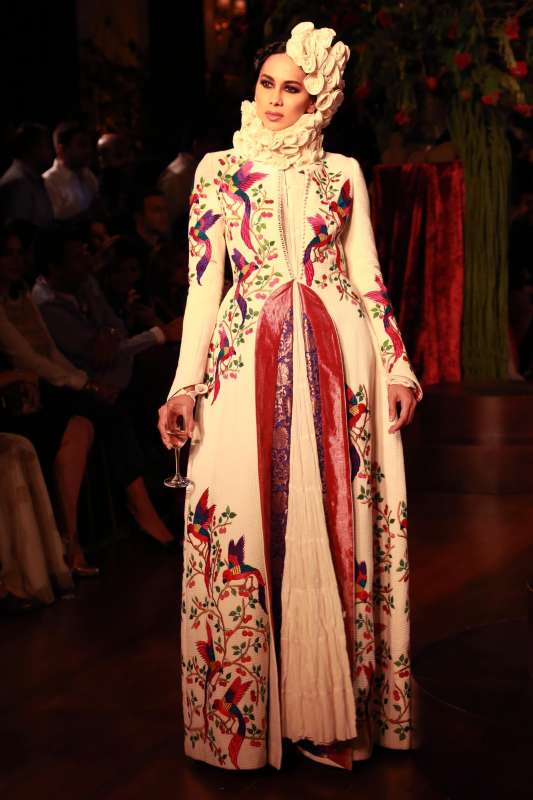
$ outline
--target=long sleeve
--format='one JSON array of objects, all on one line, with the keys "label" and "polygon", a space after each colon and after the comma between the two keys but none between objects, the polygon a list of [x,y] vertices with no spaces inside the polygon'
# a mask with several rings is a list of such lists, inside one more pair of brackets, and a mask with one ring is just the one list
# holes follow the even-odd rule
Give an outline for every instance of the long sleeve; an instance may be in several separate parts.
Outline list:
[{"label": "long sleeve", "polygon": [[43,379],[56,386],[66,386],[78,390],[82,388],[87,381],[87,374],[83,371],[75,368],[65,357],[60,354],[55,346],[51,347],[51,357],[49,358],[38,353],[11,322],[0,304],[0,348],[11,360],[16,368],[30,370]]},{"label": "long sleeve", "polygon": [[209,345],[214,328],[222,294],[225,253],[224,218],[215,182],[216,166],[213,154],[207,154],[200,163],[196,171],[192,196],[189,223],[189,289],[185,311],[179,361],[175,377],[169,393],[169,397],[183,387],[201,383],[204,378]]},{"label": "long sleeve", "polygon": [[417,400],[422,399],[422,390],[409,361],[380,269],[370,216],[368,193],[364,177],[356,159],[349,159],[353,166],[353,211],[344,240],[344,246],[349,280],[359,294],[375,338],[388,383],[398,383],[413,388]]}]

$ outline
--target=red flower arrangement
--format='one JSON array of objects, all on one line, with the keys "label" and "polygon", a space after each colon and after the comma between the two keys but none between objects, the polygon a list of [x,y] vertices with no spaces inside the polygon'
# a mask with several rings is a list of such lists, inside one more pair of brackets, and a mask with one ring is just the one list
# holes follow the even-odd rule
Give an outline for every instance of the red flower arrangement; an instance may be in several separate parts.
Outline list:
[{"label": "red flower arrangement", "polygon": [[400,127],[404,127],[410,124],[411,120],[410,115],[403,109],[401,109],[395,114],[394,119],[395,123]]},{"label": "red flower arrangement", "polygon": [[465,52],[459,52],[454,55],[454,62],[460,71],[462,71],[468,67],[473,61],[472,57],[469,53]]},{"label": "red flower arrangement", "polygon": [[520,78],[526,77],[528,71],[528,67],[526,62],[522,60],[516,61],[514,65],[509,69],[509,73],[515,77]]},{"label": "red flower arrangement", "polygon": [[498,105],[501,96],[499,92],[495,92],[488,94],[481,96],[481,101],[484,105],[489,106],[493,106]]},{"label": "red flower arrangement", "polygon": [[526,103],[521,103],[513,106],[513,110],[517,113],[524,117],[529,118],[533,117],[533,105]]},{"label": "red flower arrangement", "polygon": [[505,23],[504,28],[504,32],[509,40],[515,40],[519,39],[520,31],[518,19],[512,18]]}]

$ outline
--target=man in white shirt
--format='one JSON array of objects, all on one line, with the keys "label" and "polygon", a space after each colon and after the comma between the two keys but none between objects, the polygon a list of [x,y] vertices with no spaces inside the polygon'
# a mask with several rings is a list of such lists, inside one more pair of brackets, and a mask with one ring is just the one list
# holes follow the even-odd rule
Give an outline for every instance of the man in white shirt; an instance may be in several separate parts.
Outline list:
[{"label": "man in white shirt", "polygon": [[73,219],[88,211],[94,203],[98,190],[97,179],[89,167],[92,155],[92,144],[89,132],[78,122],[62,122],[55,130],[53,135],[56,158],[53,165],[43,176],[48,194],[52,203],[55,219],[62,221]]}]

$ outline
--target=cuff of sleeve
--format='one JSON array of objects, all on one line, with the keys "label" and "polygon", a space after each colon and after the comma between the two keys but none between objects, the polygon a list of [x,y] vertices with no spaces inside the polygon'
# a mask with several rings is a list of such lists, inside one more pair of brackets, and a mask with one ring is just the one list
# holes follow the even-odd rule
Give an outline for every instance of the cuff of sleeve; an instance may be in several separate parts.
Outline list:
[{"label": "cuff of sleeve", "polygon": [[170,395],[168,399],[178,396],[182,395],[186,395],[190,397],[194,400],[198,395],[203,395],[207,393],[208,389],[207,385],[202,383],[198,383],[200,384],[195,384],[193,388],[189,389],[183,388],[179,389]]},{"label": "cuff of sleeve", "polygon": [[149,329],[151,333],[152,333],[158,344],[163,344],[167,341],[164,332],[159,326],[155,326]]},{"label": "cuff of sleeve", "polygon": [[417,381],[406,376],[396,375],[388,375],[388,384],[397,384],[402,385],[412,390],[414,393],[416,401],[418,402],[423,398],[423,393],[421,388]]}]

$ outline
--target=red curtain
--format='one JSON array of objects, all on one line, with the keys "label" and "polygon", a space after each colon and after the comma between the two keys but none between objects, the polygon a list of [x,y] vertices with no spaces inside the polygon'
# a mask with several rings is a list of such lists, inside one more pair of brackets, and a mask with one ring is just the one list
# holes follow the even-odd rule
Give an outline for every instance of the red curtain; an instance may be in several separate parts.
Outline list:
[{"label": "red curtain", "polygon": [[461,330],[464,266],[463,231],[464,187],[462,166],[459,161],[441,164],[379,165],[374,169],[372,191],[372,216],[381,266],[407,350],[419,379],[425,384],[461,380]]}]

